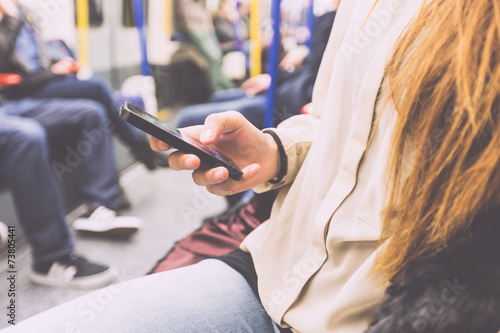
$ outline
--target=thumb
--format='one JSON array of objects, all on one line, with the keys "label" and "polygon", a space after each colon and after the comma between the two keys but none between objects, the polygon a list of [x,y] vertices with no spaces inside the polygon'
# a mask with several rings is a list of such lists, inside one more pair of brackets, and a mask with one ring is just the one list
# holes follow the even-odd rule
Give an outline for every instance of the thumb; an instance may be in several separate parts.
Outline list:
[{"label": "thumb", "polygon": [[230,133],[242,127],[247,121],[245,117],[240,113],[236,111],[227,111],[222,113],[212,114],[206,118],[203,130],[200,136],[200,141],[205,144],[211,144],[215,142],[221,135]]}]

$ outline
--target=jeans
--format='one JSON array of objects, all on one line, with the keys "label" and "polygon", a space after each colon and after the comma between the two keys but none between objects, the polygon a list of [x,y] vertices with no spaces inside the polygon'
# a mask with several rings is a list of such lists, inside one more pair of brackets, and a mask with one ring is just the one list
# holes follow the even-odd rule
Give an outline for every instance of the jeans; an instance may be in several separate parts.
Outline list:
[{"label": "jeans", "polygon": [[230,110],[238,111],[257,128],[262,129],[264,125],[265,109],[266,99],[265,95],[259,95],[251,97],[247,97],[243,91],[239,89],[230,89],[217,92],[213,95],[208,103],[204,104],[189,106],[180,111],[177,118],[177,127],[181,128],[184,127],[203,124],[207,116],[213,113],[218,113]]},{"label": "jeans", "polygon": [[[2,104],[3,108],[0,112],[20,121],[30,118],[36,121],[49,140],[65,143],[65,157],[63,161],[52,161],[50,165],[55,173],[58,180],[63,181],[66,176],[77,170],[79,179],[79,188],[83,203],[88,205],[92,209],[103,205],[111,209],[117,209],[120,203],[119,196],[120,192],[119,181],[114,158],[109,122],[106,117],[106,112],[101,104],[91,100],[83,99],[39,99],[28,98],[19,100],[6,101]],[[29,176],[26,180],[36,184],[39,180]],[[40,201],[53,200],[48,196],[41,196]],[[29,192],[21,188],[21,195],[28,196]],[[8,171],[10,173],[19,172],[20,167]]]},{"label": "jeans", "polygon": [[58,257],[68,254],[74,250],[74,244],[66,223],[62,200],[55,177],[49,165],[49,155],[46,132],[38,122],[26,118],[6,116],[0,113],[0,178],[5,181],[11,190],[20,223],[32,248],[34,262],[51,261]]},{"label": "jeans", "polygon": [[241,275],[221,261],[214,259],[209,259],[191,266],[143,277],[112,286],[89,294],[49,310],[9,328],[5,332],[103,332],[138,333],[169,332],[182,333],[201,332],[205,333],[218,332],[254,332],[265,333],[278,332],[278,328],[264,310],[259,300]]},{"label": "jeans", "polygon": [[105,109],[107,115],[112,124],[117,135],[129,147],[134,148],[140,142],[144,141],[142,134],[136,128],[129,124],[119,117],[119,113],[114,103],[111,90],[103,81],[96,78],[92,78],[88,80],[79,80],[74,76],[65,76],[65,77],[54,79],[48,82],[40,89],[30,96],[43,99],[50,98],[79,99],[90,99],[100,103]]}]

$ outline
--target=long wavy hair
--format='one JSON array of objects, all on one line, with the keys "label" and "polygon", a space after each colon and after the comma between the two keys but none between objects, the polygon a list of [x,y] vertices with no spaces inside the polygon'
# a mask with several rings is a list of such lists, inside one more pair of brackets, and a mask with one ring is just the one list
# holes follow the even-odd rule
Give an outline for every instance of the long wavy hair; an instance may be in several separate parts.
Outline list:
[{"label": "long wavy hair", "polygon": [[389,183],[381,239],[381,247],[375,262],[374,272],[384,276],[384,281],[397,281],[411,260],[425,252],[440,250],[458,232],[468,229],[474,216],[498,200],[500,185],[500,2],[496,0],[434,0],[424,2],[419,12],[398,41],[393,55],[386,68],[385,79],[388,89],[389,101],[393,103],[397,112],[387,174]]}]

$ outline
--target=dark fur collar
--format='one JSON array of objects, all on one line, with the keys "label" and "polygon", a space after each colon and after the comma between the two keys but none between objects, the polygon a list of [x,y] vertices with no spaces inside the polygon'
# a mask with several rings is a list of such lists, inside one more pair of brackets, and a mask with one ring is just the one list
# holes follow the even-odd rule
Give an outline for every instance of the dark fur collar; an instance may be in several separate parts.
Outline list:
[{"label": "dark fur collar", "polygon": [[444,250],[423,255],[412,262],[400,282],[392,285],[387,290],[387,298],[381,306],[378,318],[365,333],[500,333],[500,206],[493,209],[475,219],[470,229],[454,238]]}]

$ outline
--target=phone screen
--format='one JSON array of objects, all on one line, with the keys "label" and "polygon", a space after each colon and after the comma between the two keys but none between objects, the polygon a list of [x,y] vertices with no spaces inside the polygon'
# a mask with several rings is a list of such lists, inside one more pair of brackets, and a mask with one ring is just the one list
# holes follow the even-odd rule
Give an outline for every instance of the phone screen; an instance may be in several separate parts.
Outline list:
[{"label": "phone screen", "polygon": [[133,108],[133,105],[129,104],[129,108],[133,109],[134,113],[135,112],[143,118],[159,127],[160,127],[171,134],[176,136],[180,138],[181,139],[185,139],[185,135],[183,135],[180,131],[175,128],[168,125],[162,121],[148,113],[144,111],[137,108]]}]

